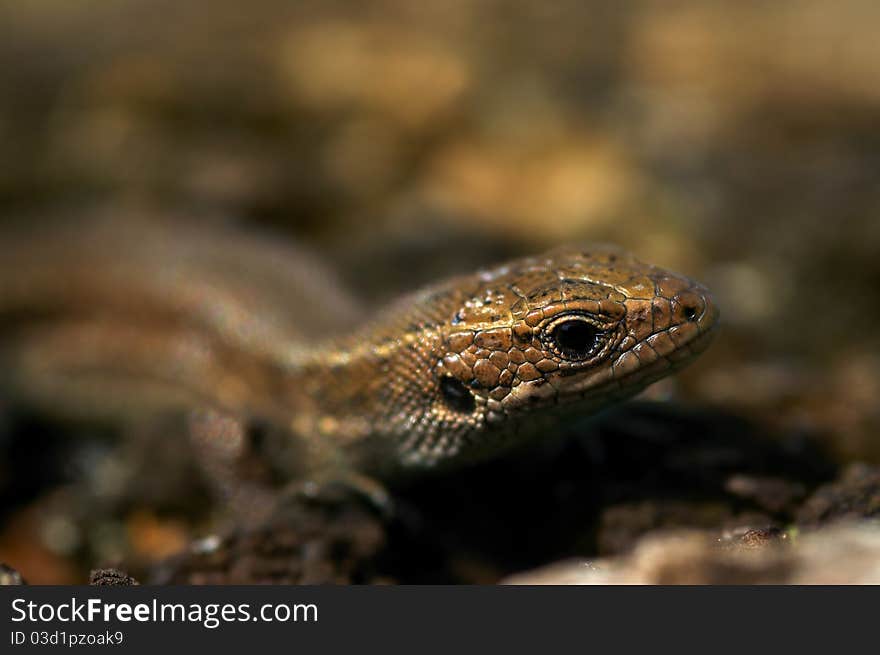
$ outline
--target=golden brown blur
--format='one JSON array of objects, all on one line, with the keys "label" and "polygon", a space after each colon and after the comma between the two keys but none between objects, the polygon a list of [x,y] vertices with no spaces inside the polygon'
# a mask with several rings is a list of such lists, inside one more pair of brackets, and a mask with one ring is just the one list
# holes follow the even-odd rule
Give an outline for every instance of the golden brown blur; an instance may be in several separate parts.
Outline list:
[{"label": "golden brown blur", "polygon": [[[691,369],[647,392],[650,399],[670,400],[685,416],[615,413],[583,438],[601,442],[601,464],[583,446],[581,471],[551,469],[572,496],[529,497],[499,515],[497,504],[515,501],[463,484],[423,482],[406,499],[428,517],[429,534],[382,529],[363,512],[331,526],[309,514],[267,563],[248,548],[265,535],[243,537],[214,558],[171,569],[159,562],[215,529],[209,494],[173,453],[132,445],[110,450],[104,427],[71,427],[0,405],[0,558],[32,582],[83,582],[90,567],[116,565],[147,581],[494,582],[514,573],[571,556],[616,556],[655,528],[683,527],[714,531],[773,530],[784,536],[844,516],[880,515],[880,75],[880,4],[867,0],[781,0],[776,2],[535,0],[335,1],[40,0],[0,4],[0,220],[9,225],[80,219],[93,212],[171,214],[181,221],[257,226],[318,254],[369,307],[437,278],[571,241],[615,242],[648,261],[687,274],[711,288],[722,313],[723,327],[713,346]],[[521,461],[508,474],[495,467],[471,478],[517,479],[516,487],[541,484]],[[310,542],[345,541],[346,557],[297,558]],[[448,511],[472,504],[473,522],[456,525]],[[85,432],[87,448],[70,445]]]}]

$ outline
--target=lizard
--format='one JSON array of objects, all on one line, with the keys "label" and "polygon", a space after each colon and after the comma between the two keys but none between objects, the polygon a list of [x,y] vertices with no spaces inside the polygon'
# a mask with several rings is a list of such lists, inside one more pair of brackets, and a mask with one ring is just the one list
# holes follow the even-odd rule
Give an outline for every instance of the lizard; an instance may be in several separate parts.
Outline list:
[{"label": "lizard", "polygon": [[111,218],[79,221],[58,229],[7,234],[0,241],[4,257],[0,267],[0,388],[6,395],[41,399],[55,411],[137,413],[146,407],[214,408],[190,426],[201,446],[228,461],[241,454],[244,421],[255,417],[279,434],[272,463],[290,480],[320,471],[353,471],[379,480],[486,459],[550,433],[568,417],[587,415],[629,397],[694,360],[712,340],[720,314],[707,288],[687,277],[647,263],[614,246],[569,245],[450,278],[405,295],[381,309],[355,306],[311,257],[278,239],[223,227],[195,227],[182,221]]}]

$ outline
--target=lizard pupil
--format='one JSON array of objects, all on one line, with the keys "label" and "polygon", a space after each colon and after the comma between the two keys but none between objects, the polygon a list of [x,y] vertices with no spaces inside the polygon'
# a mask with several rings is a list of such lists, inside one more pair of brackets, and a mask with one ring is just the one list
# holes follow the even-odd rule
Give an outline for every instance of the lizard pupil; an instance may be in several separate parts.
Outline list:
[{"label": "lizard pupil", "polygon": [[447,405],[454,410],[463,413],[471,413],[475,408],[475,401],[473,395],[464,385],[461,381],[456,378],[449,376],[445,376],[440,381],[440,390]]},{"label": "lizard pupil", "polygon": [[594,325],[582,320],[569,320],[561,323],[553,330],[552,336],[559,348],[567,355],[582,358],[590,354],[596,343],[599,331]]}]

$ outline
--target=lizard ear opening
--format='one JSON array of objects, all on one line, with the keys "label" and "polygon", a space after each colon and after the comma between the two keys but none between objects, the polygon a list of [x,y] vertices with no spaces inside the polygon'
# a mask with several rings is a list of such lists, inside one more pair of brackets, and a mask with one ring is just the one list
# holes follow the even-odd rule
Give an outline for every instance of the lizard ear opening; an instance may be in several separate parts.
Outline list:
[{"label": "lizard ear opening", "polygon": [[440,390],[444,400],[449,407],[455,411],[463,413],[470,413],[474,411],[475,407],[475,400],[470,390],[466,388],[462,382],[456,378],[451,376],[443,376],[440,381]]}]

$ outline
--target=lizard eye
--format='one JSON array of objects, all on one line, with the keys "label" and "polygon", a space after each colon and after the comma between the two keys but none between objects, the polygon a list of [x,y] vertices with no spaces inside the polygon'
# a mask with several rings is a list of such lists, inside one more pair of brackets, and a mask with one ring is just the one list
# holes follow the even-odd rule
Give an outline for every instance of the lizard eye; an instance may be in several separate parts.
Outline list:
[{"label": "lizard eye", "polygon": [[581,360],[590,358],[601,345],[602,331],[584,317],[568,317],[551,324],[546,332],[548,344],[554,352],[567,359]]},{"label": "lizard eye", "polygon": [[449,407],[456,411],[464,413],[471,413],[475,408],[475,401],[473,395],[464,385],[461,381],[454,377],[450,376],[444,376],[440,381],[440,390],[444,400]]}]

